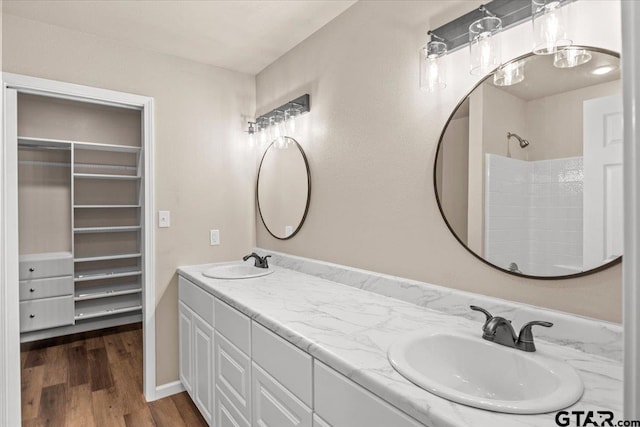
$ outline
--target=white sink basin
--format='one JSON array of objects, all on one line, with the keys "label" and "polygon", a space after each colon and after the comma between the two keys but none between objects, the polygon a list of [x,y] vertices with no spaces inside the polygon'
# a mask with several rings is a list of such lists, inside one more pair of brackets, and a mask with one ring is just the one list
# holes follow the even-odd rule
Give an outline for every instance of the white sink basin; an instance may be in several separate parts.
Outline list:
[{"label": "white sink basin", "polygon": [[496,344],[463,332],[431,333],[417,331],[402,338],[389,348],[388,357],[395,370],[418,386],[436,395],[461,404],[499,412],[518,414],[531,414],[557,411],[573,404],[583,395],[583,384],[576,371],[565,362],[547,357],[537,352],[530,353]]},{"label": "white sink basin", "polygon": [[259,277],[268,275],[274,272],[272,268],[259,268],[252,265],[237,263],[239,264],[227,264],[213,267],[203,272],[203,275],[209,278],[231,280],[229,279],[246,279]]}]

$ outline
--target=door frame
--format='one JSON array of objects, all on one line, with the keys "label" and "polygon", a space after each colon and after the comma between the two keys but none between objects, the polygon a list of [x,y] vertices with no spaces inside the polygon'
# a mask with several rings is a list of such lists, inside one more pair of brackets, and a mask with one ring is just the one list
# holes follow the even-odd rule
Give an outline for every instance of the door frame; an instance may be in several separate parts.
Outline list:
[{"label": "door frame", "polygon": [[640,80],[637,76],[640,71],[640,30],[636,25],[640,17],[640,4],[633,1],[622,1],[621,9],[622,29],[622,57],[624,122],[624,242],[623,283],[624,385],[624,418],[628,420],[640,419],[640,337],[640,254],[640,181],[640,153],[639,149],[640,139]]},{"label": "door frame", "polygon": [[21,411],[20,392],[21,388],[20,367],[18,278],[17,136],[16,126],[6,126],[17,121],[16,99],[19,92],[97,104],[142,110],[142,121],[144,160],[144,209],[141,217],[144,227],[143,252],[144,256],[143,317],[143,392],[148,402],[156,399],[155,271],[154,184],[155,177],[154,164],[154,99],[150,97],[22,75],[3,72],[2,115],[2,149],[0,153],[0,163],[2,167],[0,175],[0,425],[20,425]]}]

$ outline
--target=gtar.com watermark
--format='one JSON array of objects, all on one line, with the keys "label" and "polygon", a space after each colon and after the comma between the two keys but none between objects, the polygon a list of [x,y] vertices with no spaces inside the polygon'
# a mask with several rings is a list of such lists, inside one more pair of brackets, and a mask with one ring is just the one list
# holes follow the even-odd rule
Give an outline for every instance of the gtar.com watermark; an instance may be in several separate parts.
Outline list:
[{"label": "gtar.com watermark", "polygon": [[640,420],[615,420],[613,411],[605,411],[601,410],[597,411],[577,411],[560,411],[556,413],[555,418],[556,425],[560,427],[567,427],[571,426],[582,427],[640,427]]}]

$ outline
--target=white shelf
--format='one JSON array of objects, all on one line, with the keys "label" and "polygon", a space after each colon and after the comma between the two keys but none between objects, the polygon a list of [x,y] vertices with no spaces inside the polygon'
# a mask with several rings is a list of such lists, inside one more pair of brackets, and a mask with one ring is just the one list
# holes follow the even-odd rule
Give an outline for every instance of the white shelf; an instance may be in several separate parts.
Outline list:
[{"label": "white shelf", "polygon": [[138,175],[127,175],[105,174],[78,173],[73,173],[74,177],[80,179],[89,179],[112,180],[138,180],[142,177]]},{"label": "white shelf", "polygon": [[99,256],[76,258],[74,260],[75,263],[87,262],[102,261],[115,260],[126,259],[137,258],[141,257],[141,253],[132,253],[130,254],[119,254]]},{"label": "white shelf", "polygon": [[106,227],[92,227],[74,228],[74,233],[78,234],[99,233],[104,233],[127,232],[137,231],[141,230],[141,226],[108,226]]},{"label": "white shelf", "polygon": [[77,311],[74,317],[76,321],[80,320],[89,319],[100,317],[112,316],[113,315],[130,312],[142,310],[142,305],[137,305],[135,306],[127,307],[111,309],[107,309],[99,311],[93,312],[89,311],[85,312],[79,312]]},{"label": "white shelf", "polygon": [[115,285],[98,285],[75,290],[74,295],[74,301],[81,301],[105,298],[117,296],[134,294],[142,292],[141,285],[137,283],[131,283],[133,284]]},{"label": "white shelf", "polygon": [[141,151],[140,147],[129,146],[110,144],[97,143],[77,141],[73,141],[75,148],[85,150],[107,151],[116,152],[120,152],[137,153]]},{"label": "white shelf", "polygon": [[122,208],[139,208],[142,206],[139,204],[135,205],[74,205],[75,210],[76,209],[103,209]]},{"label": "white shelf", "polygon": [[76,271],[74,277],[74,282],[83,282],[87,281],[100,280],[124,277],[135,276],[141,275],[142,273],[141,269],[136,266],[131,267],[124,267],[104,269],[99,269],[80,271]]},{"label": "white shelf", "polygon": [[23,137],[18,136],[18,145],[24,147],[31,147],[54,148],[63,149],[67,150],[71,149],[70,141],[43,138]]}]

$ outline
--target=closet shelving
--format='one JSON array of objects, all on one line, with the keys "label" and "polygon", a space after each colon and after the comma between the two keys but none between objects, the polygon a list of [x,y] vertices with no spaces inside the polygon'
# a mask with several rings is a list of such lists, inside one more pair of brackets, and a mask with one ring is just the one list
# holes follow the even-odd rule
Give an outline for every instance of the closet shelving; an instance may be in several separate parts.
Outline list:
[{"label": "closet shelving", "polygon": [[144,277],[142,248],[144,232],[142,210],[144,197],[143,176],[143,154],[140,147],[89,142],[27,137],[18,137],[19,148],[55,150],[71,150],[71,163],[66,165],[43,162],[43,166],[64,166],[70,168],[71,188],[71,241],[74,266],[73,278],[74,286],[73,296],[75,325],[32,332],[33,339],[42,338],[142,321],[142,293]]}]

